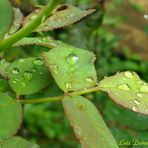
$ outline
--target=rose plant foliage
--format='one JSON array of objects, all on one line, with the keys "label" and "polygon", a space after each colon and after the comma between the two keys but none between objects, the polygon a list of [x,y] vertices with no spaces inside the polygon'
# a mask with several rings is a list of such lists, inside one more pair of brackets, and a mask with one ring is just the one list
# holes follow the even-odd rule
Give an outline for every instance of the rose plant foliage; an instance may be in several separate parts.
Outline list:
[{"label": "rose plant foliage", "polygon": [[[25,105],[31,103],[44,103],[52,101],[61,101],[66,115],[72,127],[77,138],[84,148],[96,148],[100,147],[105,148],[118,148],[118,145],[103,119],[99,111],[98,111],[93,103],[83,96],[85,94],[97,91],[105,91],[115,103],[128,109],[143,114],[148,115],[148,83],[144,82],[134,71],[127,71],[118,73],[113,76],[106,77],[99,82],[94,63],[96,58],[95,54],[89,51],[72,46],[61,41],[55,40],[51,37],[44,35],[36,37],[27,36],[31,33],[35,33],[36,32],[42,34],[47,31],[52,31],[56,29],[65,27],[74,23],[95,12],[95,9],[86,10],[82,10],[74,6],[67,4],[61,4],[57,1],[51,0],[44,8],[38,9],[25,17],[18,8],[14,8],[8,0],[1,0],[0,3],[1,8],[0,11],[0,49],[1,55],[12,48],[30,45],[41,46],[48,48],[49,50],[40,54],[38,57],[27,57],[18,59],[11,63],[5,60],[4,55],[0,62],[0,147],[5,148],[14,148],[19,145],[23,148],[33,147],[31,148],[39,147],[39,145],[30,142],[18,136],[17,133],[23,121],[23,104]],[[54,81],[59,87],[63,91],[63,95],[55,97],[49,97],[38,99],[25,99],[26,95],[34,94],[49,86],[53,87],[51,82]]]}]

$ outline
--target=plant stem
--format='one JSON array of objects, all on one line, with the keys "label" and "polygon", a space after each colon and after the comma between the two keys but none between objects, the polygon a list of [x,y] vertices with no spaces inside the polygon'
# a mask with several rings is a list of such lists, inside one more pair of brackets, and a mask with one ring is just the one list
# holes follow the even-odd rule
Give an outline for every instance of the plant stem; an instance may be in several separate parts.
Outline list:
[{"label": "plant stem", "polygon": [[58,3],[60,1],[58,0],[50,0],[46,7],[40,12],[41,13],[37,15],[36,18],[35,17],[32,21],[28,22],[28,24],[18,31],[11,36],[1,41],[0,42],[0,52],[4,51],[4,50],[9,48],[12,45],[24,37],[28,35],[39,26],[43,18],[44,18],[48,17]]},{"label": "plant stem", "polygon": [[68,93],[64,95],[55,97],[43,98],[37,99],[33,99],[21,100],[21,103],[24,104],[28,104],[39,103],[54,102],[61,101],[62,100],[64,96],[77,95],[81,95],[85,94],[90,93],[101,90],[101,87],[97,86],[95,87],[86,89],[78,91]]},{"label": "plant stem", "polygon": [[37,99],[33,99],[21,100],[19,101],[23,104],[27,104],[40,103],[53,102],[61,101],[63,97],[64,96],[57,96],[57,97],[43,98]]}]

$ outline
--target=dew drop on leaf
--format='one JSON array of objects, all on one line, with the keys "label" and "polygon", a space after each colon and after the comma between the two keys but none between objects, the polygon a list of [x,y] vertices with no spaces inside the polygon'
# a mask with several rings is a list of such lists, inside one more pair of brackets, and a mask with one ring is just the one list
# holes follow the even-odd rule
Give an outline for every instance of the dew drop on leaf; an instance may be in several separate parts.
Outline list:
[{"label": "dew drop on leaf", "polygon": [[32,72],[28,71],[26,71],[23,73],[23,77],[26,78],[24,79],[28,81],[32,79],[33,75]]},{"label": "dew drop on leaf", "polygon": [[94,81],[92,77],[86,77],[85,80],[86,81],[90,83],[93,83]]},{"label": "dew drop on leaf", "polygon": [[139,97],[143,97],[144,96],[140,93],[137,93],[138,98]]},{"label": "dew drop on leaf", "polygon": [[73,65],[77,63],[79,59],[77,55],[73,53],[72,53],[67,56],[67,60],[68,64]]},{"label": "dew drop on leaf", "polygon": [[53,71],[56,75],[58,72],[58,68],[59,70],[58,65],[53,64],[51,65],[50,66],[50,67]]},{"label": "dew drop on leaf", "polygon": [[19,59],[19,62],[22,63],[26,60],[23,59]]},{"label": "dew drop on leaf", "polygon": [[129,86],[126,84],[122,84],[118,86],[119,89],[124,90],[130,90]]},{"label": "dew drop on leaf", "polygon": [[138,111],[138,107],[137,106],[133,106],[132,110],[134,111]]},{"label": "dew drop on leaf", "polygon": [[130,72],[128,71],[124,73],[127,78],[133,78],[133,74]]},{"label": "dew drop on leaf", "polygon": [[32,62],[36,65],[43,65],[44,63],[44,62],[41,58],[37,58]]},{"label": "dew drop on leaf", "polygon": [[66,83],[66,88],[69,89],[73,86],[72,85],[71,83]]},{"label": "dew drop on leaf", "polygon": [[133,101],[133,102],[138,105],[140,104],[140,101],[136,99]]},{"label": "dew drop on leaf", "polygon": [[143,85],[140,89],[141,92],[148,93],[148,85]]},{"label": "dew drop on leaf", "polygon": [[12,74],[18,75],[17,74],[19,73],[19,69],[15,68],[12,69]]}]

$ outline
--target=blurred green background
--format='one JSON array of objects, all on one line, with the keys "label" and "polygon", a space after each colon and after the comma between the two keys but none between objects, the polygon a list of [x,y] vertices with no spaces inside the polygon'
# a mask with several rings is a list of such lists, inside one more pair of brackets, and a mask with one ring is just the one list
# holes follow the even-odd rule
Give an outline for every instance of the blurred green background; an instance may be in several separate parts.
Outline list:
[{"label": "blurred green background", "polygon": [[[89,50],[95,53],[97,58],[95,62],[99,80],[106,76],[112,75],[118,72],[126,70],[136,71],[142,79],[148,82],[148,28],[148,0],[61,0],[61,3],[65,3],[72,4],[82,9],[96,8],[96,12],[92,15],[73,25],[67,27],[63,29],[59,29],[52,32],[45,33],[46,35],[51,36],[56,39],[61,40],[74,46]],[[24,122],[19,132],[19,134],[29,140],[34,141],[41,145],[41,148],[77,148],[81,147],[78,143],[68,122],[64,114],[61,103],[46,103],[48,104],[25,105],[24,108]],[[112,102],[105,93],[95,93],[86,95],[86,97],[90,99],[100,111],[105,121],[119,144],[121,140],[133,142],[136,140],[148,142],[148,116],[146,116],[132,112],[121,107]],[[47,48],[36,46],[30,46],[23,48],[17,48],[5,52],[6,60],[12,61],[22,57],[30,57],[39,56],[42,51],[48,50]],[[46,4],[47,0],[12,0],[13,5],[20,7],[24,14],[26,15],[33,11],[37,7]],[[62,93],[53,81],[49,87],[37,94],[26,96],[26,98],[39,98],[49,96],[56,96],[62,94]],[[135,146],[132,144],[127,146],[119,146],[126,148],[147,148],[148,145],[141,145]],[[34,33],[30,36],[40,36],[40,34]]]}]

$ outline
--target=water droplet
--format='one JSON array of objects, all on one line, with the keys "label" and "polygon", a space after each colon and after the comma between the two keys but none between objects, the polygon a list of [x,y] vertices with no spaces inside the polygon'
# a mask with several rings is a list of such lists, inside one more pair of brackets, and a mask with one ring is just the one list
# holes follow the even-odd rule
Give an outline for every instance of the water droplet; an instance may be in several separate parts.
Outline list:
[{"label": "water droplet", "polygon": [[138,93],[137,95],[138,97],[142,97],[144,96],[140,93]]},{"label": "water droplet", "polygon": [[36,65],[43,65],[44,63],[43,59],[39,58],[37,58],[32,62]]},{"label": "water droplet", "polygon": [[145,18],[147,21],[148,17],[148,14],[144,14],[143,18],[144,16],[144,20]]},{"label": "water droplet", "polygon": [[51,65],[50,66],[50,67],[53,71],[56,75],[58,72],[58,68],[59,70],[58,65],[53,65],[55,64]]},{"label": "water droplet", "polygon": [[133,74],[130,72],[128,71],[124,73],[127,78],[133,78]]},{"label": "water droplet", "polygon": [[91,77],[86,77],[85,80],[86,81],[90,83],[93,83],[94,81],[95,80]]},{"label": "water droplet", "polygon": [[126,84],[122,84],[118,86],[119,89],[126,90],[130,90],[130,87]]},{"label": "water droplet", "polygon": [[73,54],[69,54],[67,57],[67,62],[71,65],[73,65],[77,63],[79,59],[76,54],[72,53]]},{"label": "water droplet", "polygon": [[80,127],[79,126],[75,126],[74,128],[76,133],[80,136],[81,136],[82,132]]},{"label": "water droplet", "polygon": [[23,77],[28,81],[31,80],[33,76],[32,72],[28,71],[26,71],[23,73]]},{"label": "water droplet", "polygon": [[19,73],[19,69],[15,68],[12,69],[12,74],[18,75],[17,74]]},{"label": "water droplet", "polygon": [[22,63],[26,60],[23,59],[19,59],[19,62]]},{"label": "water droplet", "polygon": [[138,105],[140,104],[140,101],[136,99],[133,101],[133,102]]},{"label": "water droplet", "polygon": [[148,93],[148,85],[143,85],[140,89],[141,92]]},{"label": "water droplet", "polygon": [[138,111],[138,107],[137,106],[133,106],[132,110],[134,111]]},{"label": "water droplet", "polygon": [[72,85],[71,83],[66,83],[66,88],[69,89],[73,86]]}]

